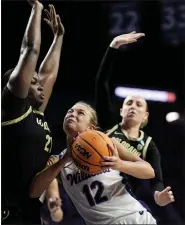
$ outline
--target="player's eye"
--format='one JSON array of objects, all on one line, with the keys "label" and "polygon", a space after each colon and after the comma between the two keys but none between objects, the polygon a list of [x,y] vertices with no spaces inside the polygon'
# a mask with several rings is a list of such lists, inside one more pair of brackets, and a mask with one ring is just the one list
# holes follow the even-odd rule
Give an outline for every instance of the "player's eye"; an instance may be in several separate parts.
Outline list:
[{"label": "player's eye", "polygon": [[67,113],[72,113],[73,111],[71,108],[70,111],[69,109]]},{"label": "player's eye", "polygon": [[32,79],[31,84],[36,84],[36,82],[37,81],[33,80]]},{"label": "player's eye", "polygon": [[131,100],[126,103],[128,105],[132,105],[133,101]]},{"label": "player's eye", "polygon": [[80,116],[81,115],[85,115],[86,114],[82,111],[79,111]]},{"label": "player's eye", "polygon": [[31,81],[32,82],[30,83],[34,85],[38,83],[37,79],[33,77]]}]

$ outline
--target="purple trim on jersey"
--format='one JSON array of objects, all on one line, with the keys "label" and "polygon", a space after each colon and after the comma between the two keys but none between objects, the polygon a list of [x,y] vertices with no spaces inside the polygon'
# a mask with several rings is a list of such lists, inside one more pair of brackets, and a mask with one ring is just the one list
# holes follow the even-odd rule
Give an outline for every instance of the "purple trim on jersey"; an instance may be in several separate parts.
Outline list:
[{"label": "purple trim on jersey", "polygon": [[148,212],[152,213],[151,210],[146,203],[145,204],[142,200],[138,200],[132,191],[129,184],[126,182],[125,184],[125,188],[131,196],[139,202]]},{"label": "purple trim on jersey", "polygon": [[121,173],[120,175],[123,177],[122,182],[125,186],[125,188],[131,196],[139,202],[148,212],[152,213],[150,208],[149,208],[147,204],[140,200],[138,200],[132,191],[131,187],[128,181],[127,182],[127,177],[126,179],[125,174]]},{"label": "purple trim on jersey", "polygon": [[64,149],[59,155],[59,159],[62,159],[66,153],[67,151],[67,149]]}]

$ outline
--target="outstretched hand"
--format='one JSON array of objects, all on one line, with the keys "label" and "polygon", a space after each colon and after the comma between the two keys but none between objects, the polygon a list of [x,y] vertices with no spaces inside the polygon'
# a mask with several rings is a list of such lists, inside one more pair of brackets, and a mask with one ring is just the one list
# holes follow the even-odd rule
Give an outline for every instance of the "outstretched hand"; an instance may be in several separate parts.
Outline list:
[{"label": "outstretched hand", "polygon": [[175,201],[173,193],[171,190],[171,187],[168,186],[168,187],[161,191],[162,192],[156,191],[155,190],[154,197],[156,204],[158,204],[160,206],[164,206],[170,203]]},{"label": "outstretched hand", "polygon": [[145,34],[143,33],[137,33],[134,31],[132,32],[127,34],[123,34],[118,36],[114,38],[110,45],[110,47],[118,49],[119,47],[123,45],[132,43],[137,42],[138,39],[145,36]]},{"label": "outstretched hand", "polygon": [[46,18],[44,18],[44,21],[49,25],[52,30],[54,35],[59,35],[57,36],[64,35],[65,31],[64,27],[61,21],[60,16],[56,14],[56,11],[54,6],[53,5],[49,5],[49,10],[45,9],[44,8],[45,15],[46,13]]}]

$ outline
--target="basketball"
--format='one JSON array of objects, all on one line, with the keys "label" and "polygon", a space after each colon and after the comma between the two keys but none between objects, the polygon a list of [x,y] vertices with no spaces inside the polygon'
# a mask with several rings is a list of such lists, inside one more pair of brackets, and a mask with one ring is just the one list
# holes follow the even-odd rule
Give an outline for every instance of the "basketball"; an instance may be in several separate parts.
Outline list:
[{"label": "basketball", "polygon": [[104,170],[101,166],[102,156],[112,156],[112,151],[108,148],[107,144],[108,144],[113,147],[113,144],[111,139],[105,134],[99,131],[94,130],[90,130],[81,133],[77,136],[72,146],[72,156],[75,163],[78,168],[83,171],[87,173],[92,174],[98,173]]}]

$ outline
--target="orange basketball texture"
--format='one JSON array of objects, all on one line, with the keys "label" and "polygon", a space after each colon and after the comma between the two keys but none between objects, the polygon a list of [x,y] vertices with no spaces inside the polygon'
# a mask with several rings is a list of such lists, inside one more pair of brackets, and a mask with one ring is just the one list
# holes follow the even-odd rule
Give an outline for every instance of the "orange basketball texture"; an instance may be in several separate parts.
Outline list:
[{"label": "orange basketball texture", "polygon": [[112,151],[108,148],[107,144],[108,144],[113,147],[113,144],[111,139],[105,134],[99,131],[94,130],[91,130],[80,133],[75,140],[72,146],[72,156],[77,167],[81,170],[88,173],[92,174],[97,173],[103,171],[103,169],[101,166],[102,156],[112,156]]}]

